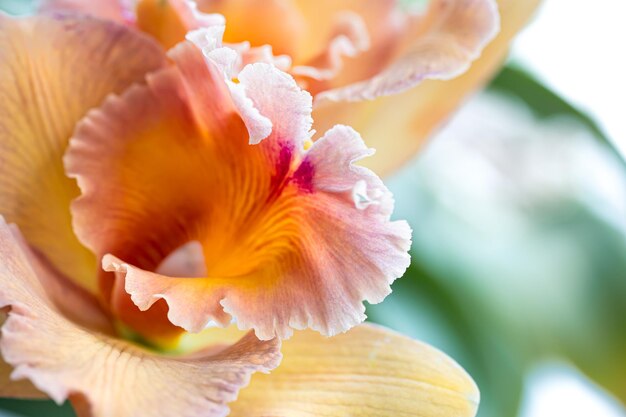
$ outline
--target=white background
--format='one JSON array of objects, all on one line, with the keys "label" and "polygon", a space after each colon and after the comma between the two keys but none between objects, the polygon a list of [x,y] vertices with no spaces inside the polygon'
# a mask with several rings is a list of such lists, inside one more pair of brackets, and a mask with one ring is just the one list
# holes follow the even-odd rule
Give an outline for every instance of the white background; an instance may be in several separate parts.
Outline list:
[{"label": "white background", "polygon": [[[513,48],[512,59],[529,69],[549,87],[574,105],[593,117],[622,153],[626,155],[626,0],[546,0],[535,19],[517,39]],[[521,417],[626,417],[626,412],[617,403],[574,371],[565,367],[548,366],[539,370],[530,377],[529,388]]]}]

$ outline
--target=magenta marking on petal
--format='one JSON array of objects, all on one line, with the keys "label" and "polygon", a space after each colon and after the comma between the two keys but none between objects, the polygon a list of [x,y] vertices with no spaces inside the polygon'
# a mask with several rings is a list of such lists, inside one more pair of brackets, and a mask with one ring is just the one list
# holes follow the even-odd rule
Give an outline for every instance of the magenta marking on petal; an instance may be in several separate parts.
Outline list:
[{"label": "magenta marking on petal", "polygon": [[313,181],[315,170],[315,168],[311,161],[305,159],[294,173],[292,177],[292,181],[303,191],[307,193],[313,193]]},{"label": "magenta marking on petal", "polygon": [[275,167],[275,173],[272,179],[272,189],[277,190],[281,189],[284,184],[285,179],[290,171],[291,165],[292,160],[293,150],[291,145],[281,141],[279,155]]}]

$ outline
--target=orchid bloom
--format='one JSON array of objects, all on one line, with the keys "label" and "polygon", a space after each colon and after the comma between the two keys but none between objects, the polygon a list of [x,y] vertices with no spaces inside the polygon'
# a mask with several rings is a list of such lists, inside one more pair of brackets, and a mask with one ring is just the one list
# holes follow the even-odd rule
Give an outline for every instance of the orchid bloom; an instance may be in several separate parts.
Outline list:
[{"label": "orchid bloom", "polygon": [[153,36],[167,49],[182,40],[188,30],[207,23],[199,12],[223,14],[228,22],[224,40],[237,48],[247,50],[244,59],[271,62],[293,75],[300,86],[314,96],[314,117],[319,133],[339,123],[349,124],[361,133],[366,143],[377,149],[377,154],[363,163],[379,174],[388,174],[408,160],[467,95],[489,80],[501,65],[511,39],[529,18],[540,0],[377,0],[198,0],[194,3],[186,0],[43,0],[43,10],[77,10],[137,27]]},{"label": "orchid bloom", "polygon": [[364,301],[380,303],[409,264],[410,229],[405,221],[392,221],[393,198],[378,176],[355,162],[372,154],[354,129],[338,124],[313,143],[312,95],[300,88],[293,77],[267,62],[246,62],[252,52],[222,44],[224,28],[219,17],[191,14],[199,26],[165,54],[163,46],[130,26],[79,14],[58,13],[15,19],[0,15],[0,244],[0,305],[3,309],[0,395],[15,397],[49,397],[59,403],[69,399],[80,417],[238,416],[474,416],[479,394],[471,378],[451,359],[432,348],[376,326],[364,324]]}]

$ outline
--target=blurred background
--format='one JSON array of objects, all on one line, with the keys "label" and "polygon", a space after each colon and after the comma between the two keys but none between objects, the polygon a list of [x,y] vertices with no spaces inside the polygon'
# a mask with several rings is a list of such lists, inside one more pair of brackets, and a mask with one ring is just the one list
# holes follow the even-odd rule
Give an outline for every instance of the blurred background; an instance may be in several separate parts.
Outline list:
[{"label": "blurred background", "polygon": [[[626,94],[624,50],[626,3],[613,0],[545,0],[535,19],[515,41],[509,61],[487,89],[469,100],[412,163],[388,181],[397,199],[397,218],[408,218],[414,230],[413,263],[406,276],[395,283],[393,293],[384,303],[368,308],[370,319],[437,346],[459,361],[477,381],[483,395],[478,417],[626,417],[626,150],[626,118],[623,101]],[[0,400],[0,416],[73,416],[69,406],[59,408],[52,403]],[[0,0],[0,8],[13,14],[29,11],[30,0]]]}]

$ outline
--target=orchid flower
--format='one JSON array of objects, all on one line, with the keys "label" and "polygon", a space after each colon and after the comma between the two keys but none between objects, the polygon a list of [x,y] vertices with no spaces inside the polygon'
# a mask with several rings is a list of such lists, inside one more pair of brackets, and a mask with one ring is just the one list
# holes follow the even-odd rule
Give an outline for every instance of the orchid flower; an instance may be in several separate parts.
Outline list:
[{"label": "orchid flower", "polygon": [[151,38],[130,27],[83,15],[57,13],[18,19],[0,16],[0,239],[0,306],[3,310],[0,395],[26,398],[47,396],[59,403],[69,399],[80,417],[259,416],[474,416],[479,394],[471,378],[450,358],[430,347],[379,327],[359,323],[365,319],[363,302],[380,303],[409,264],[410,229],[405,221],[391,221],[394,199],[375,173],[355,163],[372,153],[354,129],[338,124],[313,143],[312,95],[300,88],[294,78],[268,62],[245,63],[248,51],[223,45],[224,26],[210,16],[192,15],[206,19],[168,52]]},{"label": "orchid flower", "polygon": [[234,47],[247,50],[244,59],[271,62],[293,75],[300,86],[314,96],[314,117],[320,133],[339,123],[347,123],[362,133],[365,143],[377,149],[377,154],[362,163],[380,174],[388,174],[410,159],[426,140],[467,95],[488,81],[501,65],[511,39],[521,28],[538,5],[539,0],[431,0],[427,1],[377,0],[200,0],[193,2],[182,0],[89,0],[43,0],[43,10],[77,10],[138,27],[153,36],[167,48],[182,40],[187,31],[207,23],[207,16],[197,12],[212,13],[208,19],[215,19],[216,13],[222,14],[229,21],[224,39]]}]

